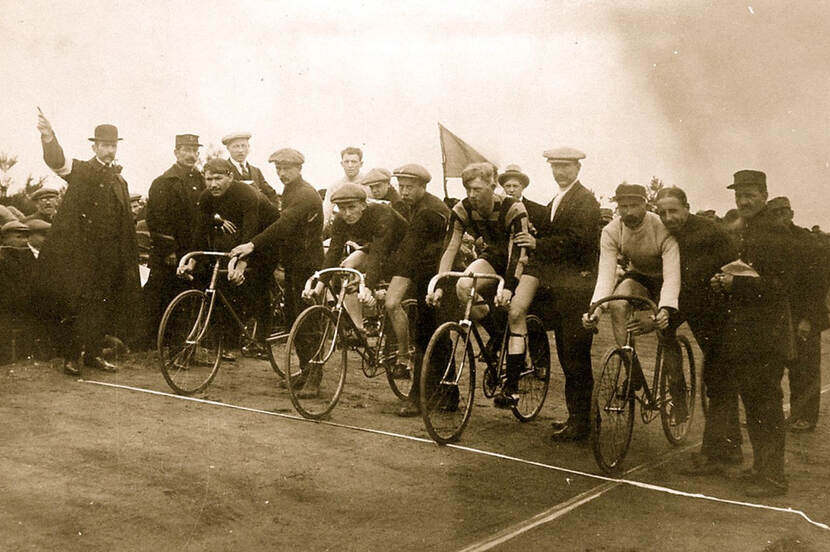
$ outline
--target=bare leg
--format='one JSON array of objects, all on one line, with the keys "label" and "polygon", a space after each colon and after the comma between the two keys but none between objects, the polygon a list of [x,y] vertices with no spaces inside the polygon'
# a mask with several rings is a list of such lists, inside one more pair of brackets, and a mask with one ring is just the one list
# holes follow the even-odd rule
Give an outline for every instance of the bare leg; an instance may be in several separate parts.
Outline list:
[{"label": "bare leg", "polygon": [[[627,325],[632,313],[632,305],[626,301],[612,301],[609,305],[611,313],[614,336],[618,346],[625,345],[627,337]],[[631,279],[625,279],[617,285],[613,294],[634,295],[648,297],[648,291],[643,285]]]},{"label": "bare leg", "polygon": [[411,281],[407,278],[399,276],[394,276],[391,281],[388,287],[385,300],[385,309],[393,330],[397,340],[398,348],[397,363],[401,363],[409,359],[409,321],[406,313],[402,308],[401,303],[405,294],[409,288]]},{"label": "bare leg", "polygon": [[[465,305],[474,281],[470,278],[460,278],[456,285],[456,292],[461,304]],[[477,259],[467,267],[466,271],[478,273],[496,274],[495,270],[489,262],[483,259]],[[474,303],[481,303],[484,301],[481,293],[491,292],[496,287],[495,280],[480,280],[476,282],[476,295]],[[479,321],[489,313],[489,307],[485,304],[476,304],[471,308],[470,318],[475,321]]]}]

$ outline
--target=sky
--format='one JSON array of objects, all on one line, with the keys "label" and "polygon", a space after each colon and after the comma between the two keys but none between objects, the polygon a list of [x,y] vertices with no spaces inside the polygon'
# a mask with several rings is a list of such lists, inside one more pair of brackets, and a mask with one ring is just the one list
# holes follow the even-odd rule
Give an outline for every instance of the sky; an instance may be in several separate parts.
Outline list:
[{"label": "sky", "polygon": [[653,175],[686,190],[693,210],[712,208],[722,213],[734,203],[727,186],[736,170],[751,168],[766,171],[771,196],[788,195],[798,224],[830,226],[830,181],[830,2],[640,1],[439,1],[409,2],[158,1],[4,2],[0,21],[2,86],[0,150],[17,155],[20,162],[8,173],[21,185],[27,174],[47,175],[35,126],[38,105],[53,125],[68,156],[90,158],[88,138],[96,124],[115,123],[124,139],[117,154],[132,191],[145,193],[153,179],[172,165],[175,134],[198,133],[203,144],[221,148],[221,136],[238,130],[252,132],[250,162],[262,168],[269,182],[282,189],[267,156],[281,147],[294,147],[305,154],[304,178],[320,189],[342,176],[338,152],[348,145],[364,149],[364,169],[420,163],[434,176],[429,191],[441,194],[440,122],[502,168],[516,162],[532,178],[526,196],[547,204],[556,188],[541,152],[564,144],[585,151],[581,181],[606,203],[620,181],[647,184]]}]

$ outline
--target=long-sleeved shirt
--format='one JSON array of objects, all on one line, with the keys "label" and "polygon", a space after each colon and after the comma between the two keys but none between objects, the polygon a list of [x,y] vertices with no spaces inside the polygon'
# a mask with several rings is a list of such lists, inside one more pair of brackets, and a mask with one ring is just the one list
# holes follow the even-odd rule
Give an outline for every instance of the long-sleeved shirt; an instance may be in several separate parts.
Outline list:
[{"label": "long-sleeved shirt", "polygon": [[404,276],[410,279],[423,278],[428,278],[436,273],[442,252],[450,214],[450,210],[438,197],[426,192],[418,202],[411,206],[402,201],[394,204],[408,220],[409,226],[399,247],[398,264],[395,268],[395,274]]},{"label": "long-sleeved shirt", "polygon": [[[253,237],[276,220],[279,216],[278,210],[264,195],[252,187],[240,181],[233,181],[222,196],[214,197],[207,189],[202,193],[198,201],[196,222],[193,239],[193,249],[197,250],[214,247],[220,250],[228,250],[236,245],[249,242]],[[213,219],[215,214],[219,214],[223,219],[231,221],[238,229],[234,234],[227,234],[213,231]],[[214,235],[214,243],[210,244],[211,233]]]},{"label": "long-sleeved shirt", "polygon": [[662,283],[658,306],[678,309],[678,300],[681,284],[680,257],[678,244],[663,224],[658,215],[647,211],[643,220],[639,226],[632,229],[625,225],[620,218],[614,218],[602,231],[600,242],[600,255],[597,280],[591,302],[595,302],[612,294],[616,286],[616,268],[618,255],[622,255],[627,261],[626,271],[639,273],[650,278],[662,279]]},{"label": "long-sleeved shirt", "polygon": [[372,203],[367,205],[360,219],[353,224],[347,224],[340,214],[335,216],[332,226],[332,236],[328,251],[325,258],[324,267],[336,267],[343,258],[344,248],[347,241],[353,241],[362,246],[368,245],[368,267],[366,271],[366,286],[373,289],[381,278],[382,274],[382,265],[391,260],[392,253],[396,251],[406,232],[408,225],[405,219],[389,205],[381,203]]},{"label": "long-sleeved shirt", "polygon": [[[334,193],[336,191],[342,186],[347,183],[353,183],[360,184],[365,176],[364,172],[360,172],[354,177],[356,178],[350,180],[345,176],[331,184],[329,188],[326,191],[326,196],[322,203],[324,228],[328,228],[333,222],[332,216],[333,216],[334,205],[330,199]],[[371,195],[367,186],[366,191],[368,196],[372,196]]]}]

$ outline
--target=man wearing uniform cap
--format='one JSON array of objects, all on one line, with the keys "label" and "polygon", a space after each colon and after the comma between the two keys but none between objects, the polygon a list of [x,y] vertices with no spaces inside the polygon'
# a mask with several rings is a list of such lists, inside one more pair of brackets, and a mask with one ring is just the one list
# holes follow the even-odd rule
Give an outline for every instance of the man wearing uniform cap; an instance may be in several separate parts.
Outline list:
[{"label": "man wearing uniform cap", "polygon": [[145,214],[151,241],[151,250],[148,263],[150,274],[144,288],[145,314],[143,337],[144,345],[149,347],[153,345],[159,322],[169,302],[179,293],[188,287],[187,283],[176,277],[176,268],[180,258],[191,250],[198,198],[205,189],[204,177],[196,166],[199,156],[199,136],[192,134],[175,135],[174,155],[176,162],[152,182],[149,190]]},{"label": "man wearing uniform cap", "polygon": [[331,184],[327,190],[326,197],[323,201],[324,227],[324,233],[328,236],[328,229],[332,221],[334,206],[331,200],[332,194],[341,186],[347,183],[360,184],[364,177],[364,175],[360,170],[363,164],[363,151],[359,148],[350,146],[345,148],[340,152],[341,158],[340,164],[344,172],[344,176],[335,182]]},{"label": "man wearing uniform cap", "polygon": [[593,333],[582,328],[581,315],[596,280],[597,237],[600,217],[599,206],[592,193],[580,183],[578,177],[585,154],[575,148],[561,147],[545,151],[543,155],[550,166],[556,185],[553,195],[536,227],[537,234],[521,233],[516,236],[516,243],[532,251],[530,261],[510,306],[509,317],[513,321],[523,320],[533,301],[533,311],[542,316],[546,328],[555,332],[558,358],[565,377],[565,395],[568,414],[567,420],[554,422],[553,440],[581,440],[588,436],[588,418],[593,381],[590,355]]},{"label": "man wearing uniform cap", "polygon": [[36,208],[35,212],[23,218],[24,223],[34,219],[39,219],[51,223],[52,219],[56,213],[59,200],[59,194],[58,190],[51,188],[38,188],[29,198],[36,203]]},{"label": "man wearing uniform cap", "polygon": [[523,192],[529,186],[529,178],[526,174],[522,172],[521,167],[515,164],[509,164],[499,176],[498,181],[507,195],[521,201],[525,205],[532,228],[533,233],[541,226],[546,216],[546,208],[542,205],[530,200],[523,196]]},{"label": "man wearing uniform cap", "polygon": [[804,285],[796,286],[792,299],[793,315],[796,326],[795,357],[788,362],[790,389],[790,414],[787,427],[794,432],[813,431],[817,424],[820,406],[821,386],[821,332],[830,326],[826,310],[814,306],[824,304],[828,289],[830,269],[830,253],[827,242],[808,229],[797,226],[793,221],[794,212],[787,197],[781,196],[768,200],[767,207],[784,232],[788,232],[799,245],[798,265]]},{"label": "man wearing uniform cap", "polygon": [[[418,415],[421,368],[417,360],[424,352],[437,325],[437,311],[427,305],[425,301],[429,280],[435,274],[442,253],[444,239],[450,216],[450,210],[442,200],[425,190],[432,177],[425,168],[417,164],[408,164],[397,168],[393,174],[397,179],[402,199],[395,208],[404,215],[409,224],[393,263],[394,270],[385,298],[385,307],[398,343],[398,356],[393,376],[402,380],[411,379],[409,401],[397,412],[401,416],[406,417]],[[404,298],[410,291],[414,291],[418,307],[418,324],[414,329],[416,358],[411,358],[409,336],[412,332],[407,315],[401,305]]]},{"label": "man wearing uniform cap", "polygon": [[318,193],[302,176],[303,154],[291,148],[283,148],[273,153],[268,160],[275,165],[277,174],[284,186],[280,218],[247,242],[232,248],[232,256],[244,257],[256,251],[267,257],[274,257],[282,263],[285,271],[285,308],[288,325],[294,322],[301,305],[301,292],[308,277],[319,268],[323,258],[322,233],[322,202]]},{"label": "man wearing uniform cap", "polygon": [[733,183],[727,188],[734,190],[737,209],[742,221],[737,240],[740,259],[752,267],[754,274],[736,274],[732,271],[722,270],[711,278],[711,288],[723,296],[728,308],[724,344],[724,354],[734,375],[746,411],[747,427],[753,451],[753,466],[739,476],[747,485],[744,493],[750,497],[765,497],[785,494],[788,488],[785,473],[785,427],[781,381],[785,363],[794,357],[795,336],[792,329],[790,302],[800,277],[797,271],[798,245],[779,225],[766,205],[767,189],[765,173],[755,170],[740,170],[733,175]]},{"label": "man wearing uniform cap", "polygon": [[385,201],[393,205],[401,199],[400,195],[390,183],[392,174],[387,170],[383,168],[374,168],[367,173],[361,182],[362,185],[368,189],[371,198],[378,201]]},{"label": "man wearing uniform cap", "polygon": [[133,336],[135,315],[140,308],[140,289],[134,225],[130,208],[128,185],[121,175],[121,167],[114,163],[119,137],[117,127],[108,124],[98,125],[90,139],[95,156],[87,161],[67,160],[49,122],[40,111],[37,126],[40,131],[45,163],[68,183],[60,208],[53,218],[52,229],[44,243],[38,259],[39,271],[43,276],[36,291],[42,296],[39,304],[49,306],[38,314],[44,317],[60,320],[56,341],[65,360],[64,369],[68,374],[79,375],[81,354],[86,364],[110,372],[116,368],[101,357],[105,334],[123,337]]},{"label": "man wearing uniform cap", "polygon": [[243,181],[252,186],[266,196],[275,206],[279,207],[279,197],[274,188],[267,183],[261,170],[248,162],[247,159],[250,147],[249,142],[252,135],[248,132],[238,132],[223,136],[222,141],[229,153],[229,160],[233,167],[234,172],[233,176],[235,180]]}]

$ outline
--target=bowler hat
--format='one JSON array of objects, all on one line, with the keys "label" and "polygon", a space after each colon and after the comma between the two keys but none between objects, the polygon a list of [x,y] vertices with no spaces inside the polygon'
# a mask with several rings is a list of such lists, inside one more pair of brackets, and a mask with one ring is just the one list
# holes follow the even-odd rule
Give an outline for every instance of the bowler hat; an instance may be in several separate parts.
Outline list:
[{"label": "bowler hat", "polygon": [[302,165],[304,162],[304,156],[298,151],[291,148],[283,148],[271,154],[268,161],[277,164],[283,164]]},{"label": "bowler hat", "polygon": [[524,187],[527,187],[529,183],[529,177],[525,174],[524,174],[519,166],[515,164],[511,164],[506,167],[504,172],[498,177],[499,184],[503,185],[508,179],[515,178],[519,179]]},{"label": "bowler hat", "polygon": [[393,171],[393,175],[397,178],[407,178],[419,180],[425,184],[427,184],[431,179],[430,173],[422,166],[418,164],[412,163],[399,167]]},{"label": "bowler hat", "polygon": [[116,126],[109,124],[102,124],[95,127],[94,136],[87,139],[90,141],[97,141],[112,142],[121,140],[123,139],[118,137],[118,131]]},{"label": "bowler hat", "polygon": [[175,147],[186,146],[195,146],[199,147],[203,145],[199,143],[199,139],[198,135],[190,134],[183,134],[175,136]]},{"label": "bowler hat", "polygon": [[231,142],[235,140],[242,139],[248,140],[252,137],[251,133],[247,132],[238,132],[236,133],[228,134],[221,139],[222,144],[227,146]]},{"label": "bowler hat", "polygon": [[366,186],[383,182],[389,182],[391,178],[391,173],[387,169],[381,168],[373,168],[368,172],[362,180],[361,183]]},{"label": "bowler hat", "polygon": [[368,198],[366,192],[363,186],[352,183],[346,183],[339,187],[331,196],[331,202],[336,204],[357,201],[364,201]]},{"label": "bowler hat", "polygon": [[733,184],[727,186],[727,189],[734,189],[740,186],[750,185],[751,186],[755,186],[763,193],[767,193],[766,179],[766,175],[764,172],[755,170],[741,170],[734,173],[733,178]]},{"label": "bowler hat", "polygon": [[641,185],[622,183],[616,188],[614,197],[611,197],[612,201],[618,202],[620,198],[629,197],[635,197],[647,201],[647,193],[645,187]]}]

